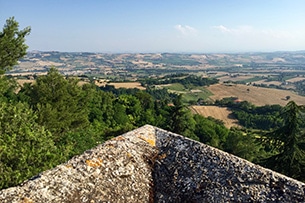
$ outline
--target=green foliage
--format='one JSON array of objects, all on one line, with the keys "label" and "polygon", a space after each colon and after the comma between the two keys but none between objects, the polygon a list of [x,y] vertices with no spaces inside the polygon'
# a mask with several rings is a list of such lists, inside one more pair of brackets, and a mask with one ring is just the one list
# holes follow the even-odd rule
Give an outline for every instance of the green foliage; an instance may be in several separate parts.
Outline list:
[{"label": "green foliage", "polygon": [[223,148],[225,151],[235,155],[253,162],[257,162],[260,156],[261,152],[261,147],[256,141],[255,137],[250,134],[246,133],[244,133],[241,131],[237,129],[232,128],[229,133],[225,142]]},{"label": "green foliage", "polygon": [[116,95],[129,94],[134,94],[140,91],[142,91],[136,88],[115,88],[114,85],[110,85],[106,84],[105,86],[101,86],[100,89],[107,92],[111,92]]},{"label": "green foliage", "polygon": [[194,75],[183,75],[182,78],[179,74],[179,76],[175,75],[170,75],[168,76],[164,76],[163,78],[151,79],[153,78],[146,79],[146,80],[142,82],[142,84],[147,85],[156,85],[167,84],[178,83],[182,85],[186,88],[188,88],[191,86],[206,86],[218,83],[218,79],[214,78],[207,78],[201,77]]},{"label": "green foliage", "polygon": [[151,62],[155,64],[160,64],[160,63],[168,65],[186,66],[187,65],[191,66],[196,65],[200,65],[201,63],[193,59],[183,57],[185,56],[178,54],[163,53],[162,56],[162,57],[154,59],[148,58],[146,60]]},{"label": "green foliage", "polygon": [[17,100],[17,96],[15,92],[17,87],[17,82],[13,79],[9,78],[4,75],[0,75],[0,102],[15,101]]},{"label": "green foliage", "polygon": [[[207,78],[194,75],[190,74],[174,74],[172,75],[167,75],[163,77],[154,79],[153,78],[149,78],[143,81],[142,80],[142,85],[147,87],[149,89],[162,89],[171,93],[172,94],[182,94],[183,99],[182,97],[184,103],[189,104],[189,103],[193,104],[197,102],[197,100],[201,98],[206,99],[212,94],[204,88],[204,86],[208,86],[212,84],[218,83],[218,80],[214,78]],[[155,85],[163,85],[166,84],[166,87],[155,87]],[[196,91],[191,91],[194,90]]]},{"label": "green foliage", "polygon": [[97,122],[101,123],[106,127],[113,127],[116,125],[114,121],[115,114],[116,109],[113,104],[114,99],[115,101],[115,96],[111,93],[102,91],[97,87],[93,84],[86,84],[82,86],[82,91],[84,95],[85,93],[85,97],[87,100],[87,106],[89,113],[89,122],[92,123]]},{"label": "green foliage", "polygon": [[19,22],[15,21],[14,17],[10,17],[12,18],[7,19],[3,29],[0,33],[0,75],[5,73],[6,71],[11,69],[13,66],[17,64],[17,61],[25,55],[26,55],[26,51],[28,47],[25,43],[25,36],[29,34],[31,29],[28,27],[22,30],[19,30]]},{"label": "green foliage", "polygon": [[163,88],[161,89],[153,88],[148,86],[145,91],[146,92],[151,95],[153,99],[158,100],[171,101],[178,96],[176,95],[178,94],[171,93],[167,91],[168,90]]},{"label": "green foliage", "polygon": [[245,101],[239,102],[234,102],[235,98],[225,98],[221,100],[216,102],[217,105],[222,106],[230,107],[232,111],[232,115],[238,120],[240,125],[244,126],[246,128],[255,129],[268,130],[281,126],[283,122],[279,115],[282,108],[280,105],[272,105],[258,106],[260,107],[255,106],[249,102]]},{"label": "green foliage", "polygon": [[116,115],[114,119],[115,120],[117,125],[127,125],[125,124],[129,123],[129,119],[126,113],[126,107],[122,104],[117,103],[113,105],[116,110]]},{"label": "green foliage", "polygon": [[88,127],[84,129],[81,129],[77,131],[71,131],[66,133],[65,136],[61,138],[60,145],[60,149],[67,154],[65,154],[65,159],[69,159],[76,155],[78,155],[89,149],[90,149],[101,143],[105,142],[104,130],[105,132],[105,125],[104,127],[101,123],[95,122]]},{"label": "green foliage", "polygon": [[212,146],[215,147],[222,149],[222,146],[228,136],[229,130],[222,124],[217,123],[214,119],[206,118],[200,115],[196,114],[194,117],[196,123],[194,132],[199,138],[200,142],[202,142]]},{"label": "green foliage", "polygon": [[305,80],[300,81],[296,82],[295,83],[296,91],[297,91],[299,95],[301,95],[305,96]]},{"label": "green foliage", "polygon": [[46,130],[35,122],[37,116],[29,109],[27,105],[22,103],[12,104],[2,102],[0,105],[0,172],[0,188],[6,188],[17,184],[43,171],[52,167],[63,159],[58,153],[57,149],[54,144],[51,133]]},{"label": "green foliage", "polygon": [[179,83],[172,83],[167,86],[165,87],[171,90],[172,91],[182,92],[186,90],[186,88],[184,87],[185,86]]},{"label": "green foliage", "polygon": [[276,154],[262,161],[262,164],[279,172],[300,180],[305,181],[305,135],[300,126],[301,121],[304,120],[305,107],[296,105],[295,101],[290,101],[285,107],[281,115],[283,118],[284,122],[283,126],[265,134],[261,139],[262,143],[271,149],[271,151]]},{"label": "green foliage", "polygon": [[154,106],[153,111],[155,115],[155,120],[154,125],[161,128],[170,130],[169,129],[168,121],[170,118],[171,107],[169,106],[167,101],[165,100],[155,100],[154,102]]},{"label": "green foliage", "polygon": [[140,102],[135,96],[131,95],[120,95],[117,100],[116,102],[121,105],[122,105],[125,110],[127,116],[130,123],[136,126],[140,119],[141,113],[142,115],[142,110]]},{"label": "green foliage", "polygon": [[196,124],[192,114],[191,114],[190,110],[183,105],[182,101],[182,97],[180,94],[174,101],[174,107],[173,105],[170,111],[170,120],[168,121],[170,130],[173,132],[180,134],[195,140],[199,140],[199,138],[194,134],[195,124]]},{"label": "green foliage", "polygon": [[54,134],[52,135],[59,136],[62,134],[71,130],[74,130],[85,127],[89,124],[88,117],[87,103],[88,101],[86,95],[81,89],[78,85],[78,80],[71,78],[65,79],[55,68],[51,68],[47,75],[38,77],[35,83],[27,90],[22,92],[27,95],[30,99],[30,104],[33,109],[37,112],[38,116],[38,123],[44,126]]},{"label": "green foliage", "polygon": [[139,126],[147,124],[155,125],[156,123],[156,118],[155,120],[156,115],[154,109],[154,101],[152,96],[146,92],[142,91],[135,93],[135,97],[139,100],[141,106],[142,112],[141,110],[140,118],[138,124]]}]

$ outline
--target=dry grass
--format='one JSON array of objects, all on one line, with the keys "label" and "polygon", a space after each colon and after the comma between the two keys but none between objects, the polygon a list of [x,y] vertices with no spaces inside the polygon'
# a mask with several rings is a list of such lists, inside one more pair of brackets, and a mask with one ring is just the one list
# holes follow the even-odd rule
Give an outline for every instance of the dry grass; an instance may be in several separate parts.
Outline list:
[{"label": "dry grass", "polygon": [[212,106],[191,106],[190,108],[192,111],[193,112],[201,115],[205,117],[209,117],[210,116],[216,119],[222,120],[227,128],[236,127],[238,127],[238,120],[229,117],[229,116],[231,113],[231,111],[224,107]]},{"label": "dry grass", "polygon": [[109,85],[112,85],[116,88],[137,88],[143,90],[146,88],[140,85],[142,84],[138,82],[123,82],[121,83],[109,83]]},{"label": "dry grass", "polygon": [[279,86],[283,83],[279,81],[273,81],[259,80],[260,81],[256,81],[252,83],[258,84],[271,85],[275,85]]},{"label": "dry grass", "polygon": [[305,80],[305,77],[297,77],[293,78],[285,81],[289,82],[293,82],[292,83],[300,81]]},{"label": "dry grass", "polygon": [[219,84],[209,86],[207,89],[212,92],[213,96],[209,97],[214,100],[219,100],[226,97],[237,97],[243,101],[248,101],[258,106],[277,104],[284,106],[288,103],[285,96],[290,96],[290,100],[294,101],[299,105],[305,105],[305,97],[297,95],[293,92],[285,90],[274,89],[270,88],[265,88],[250,86],[243,85],[227,86]]},{"label": "dry grass", "polygon": [[63,64],[64,63],[60,63],[49,61],[37,61],[36,63],[40,66],[62,66]]},{"label": "dry grass", "polygon": [[35,80],[31,79],[18,79],[17,82],[20,86],[22,86],[26,83],[31,83],[31,84],[35,82]]}]

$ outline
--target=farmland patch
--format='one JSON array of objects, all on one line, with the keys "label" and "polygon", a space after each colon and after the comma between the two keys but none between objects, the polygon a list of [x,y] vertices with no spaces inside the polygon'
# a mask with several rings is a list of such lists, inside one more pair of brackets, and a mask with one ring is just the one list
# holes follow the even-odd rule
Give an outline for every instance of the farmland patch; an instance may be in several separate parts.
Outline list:
[{"label": "farmland patch", "polygon": [[[241,85],[228,86],[220,84],[215,84],[217,85],[212,85],[206,88],[214,94],[210,98],[214,100],[220,100],[226,97],[236,97],[240,99],[238,100],[244,101],[248,101],[252,103],[257,106],[277,104],[284,106],[291,100],[295,101],[299,105],[305,105],[305,97],[298,95],[292,91],[267,88],[257,87],[253,86]],[[286,100],[286,96],[290,96],[290,100]]]},{"label": "farmland patch", "polygon": [[231,118],[230,114],[232,113],[231,111],[224,107],[212,106],[195,106],[195,105],[190,107],[193,113],[196,113],[201,115],[205,117],[209,117],[209,116],[223,121],[225,126],[228,128],[234,127],[238,127],[238,120],[233,118]]}]

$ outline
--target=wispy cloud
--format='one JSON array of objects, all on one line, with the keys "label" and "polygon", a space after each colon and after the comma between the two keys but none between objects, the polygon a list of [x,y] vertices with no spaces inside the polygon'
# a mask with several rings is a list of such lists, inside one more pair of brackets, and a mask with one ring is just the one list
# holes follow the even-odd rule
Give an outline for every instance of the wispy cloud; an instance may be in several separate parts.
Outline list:
[{"label": "wispy cloud", "polygon": [[247,25],[243,26],[240,26],[236,28],[231,28],[221,25],[217,25],[219,26],[213,26],[213,28],[223,33],[229,33],[235,35],[239,35],[251,33],[255,32],[255,29],[254,31],[253,27]]},{"label": "wispy cloud", "polygon": [[220,31],[225,33],[226,32],[231,32],[229,31],[231,30],[226,27],[222,25],[217,25],[219,26],[213,26],[213,28]]},{"label": "wispy cloud", "polygon": [[275,30],[269,29],[267,30],[262,30],[261,33],[266,36],[269,36],[273,38],[280,39],[292,39],[296,37],[296,33],[287,31],[279,30]]},{"label": "wispy cloud", "polygon": [[185,36],[190,36],[190,35],[192,36],[197,35],[197,30],[194,28],[190,26],[186,25],[182,25],[178,24],[179,25],[175,25],[174,27],[177,31],[181,32],[179,33]]},{"label": "wispy cloud", "polygon": [[[289,29],[284,29],[276,27],[261,28],[249,26],[239,26],[231,27],[222,25],[212,26],[214,37],[217,38],[216,44],[220,44],[220,46],[234,47],[238,47],[240,49],[244,47],[250,50],[290,50],[292,46],[295,47],[299,47],[300,42],[304,43],[304,38],[302,34],[303,32],[299,30]],[[293,48],[296,49],[301,49],[299,48]]]},{"label": "wispy cloud", "polygon": [[251,26],[245,25],[247,26],[239,26],[235,28],[233,28],[227,27],[223,25],[219,25],[217,26],[213,26],[213,28],[221,32],[222,33],[229,34],[235,36],[250,36],[265,37],[270,38],[268,37],[279,39],[286,39],[293,38],[294,36],[293,32],[285,31],[281,30],[267,29],[256,29]]}]

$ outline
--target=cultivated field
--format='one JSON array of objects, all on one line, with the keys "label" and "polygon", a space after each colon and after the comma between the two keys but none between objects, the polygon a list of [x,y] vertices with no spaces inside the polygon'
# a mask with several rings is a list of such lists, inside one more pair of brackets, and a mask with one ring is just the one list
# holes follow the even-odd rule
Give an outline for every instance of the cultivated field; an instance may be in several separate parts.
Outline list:
[{"label": "cultivated field", "polygon": [[291,79],[285,80],[288,82],[292,82],[292,83],[305,80],[305,77],[296,77]]},{"label": "cultivated field", "polygon": [[272,81],[260,80],[258,81],[253,82],[256,84],[263,84],[269,86],[270,85],[274,85],[279,86],[283,83],[279,81]]},{"label": "cultivated field", "polygon": [[31,79],[19,79],[18,78],[17,83],[22,86],[26,83],[31,83],[31,84],[35,82],[35,80]]},{"label": "cultivated field", "polygon": [[243,85],[239,85],[227,86],[223,84],[215,84],[217,85],[212,85],[207,88],[213,95],[209,97],[213,100],[219,100],[226,97],[238,97],[242,101],[246,100],[252,103],[257,106],[277,104],[284,106],[290,101],[286,101],[286,96],[290,96],[290,100],[294,101],[299,105],[305,105],[305,97],[297,95],[293,91],[275,89],[271,88],[265,88]]},{"label": "cultivated field", "polygon": [[110,82],[110,84],[108,80],[103,81],[99,80],[101,81],[96,80],[95,83],[95,85],[99,86],[99,87],[107,85],[111,85],[115,87],[116,88],[128,88],[126,89],[132,88],[136,88],[141,90],[145,90],[145,87],[141,86],[141,83],[137,82]]},{"label": "cultivated field", "polygon": [[121,83],[110,83],[107,85],[112,85],[116,88],[135,88],[143,90],[146,88],[140,85],[142,84],[138,82],[123,82]]},{"label": "cultivated field", "polygon": [[192,112],[199,114],[205,117],[209,117],[210,116],[216,119],[222,120],[227,128],[236,127],[238,127],[238,120],[231,118],[230,118],[229,114],[230,116],[231,111],[224,107],[210,106],[191,106],[190,108]]},{"label": "cultivated field", "polygon": [[237,81],[241,81],[253,78],[253,75],[245,75],[236,77],[227,76],[223,76],[218,78],[220,82],[229,81],[235,82]]}]

